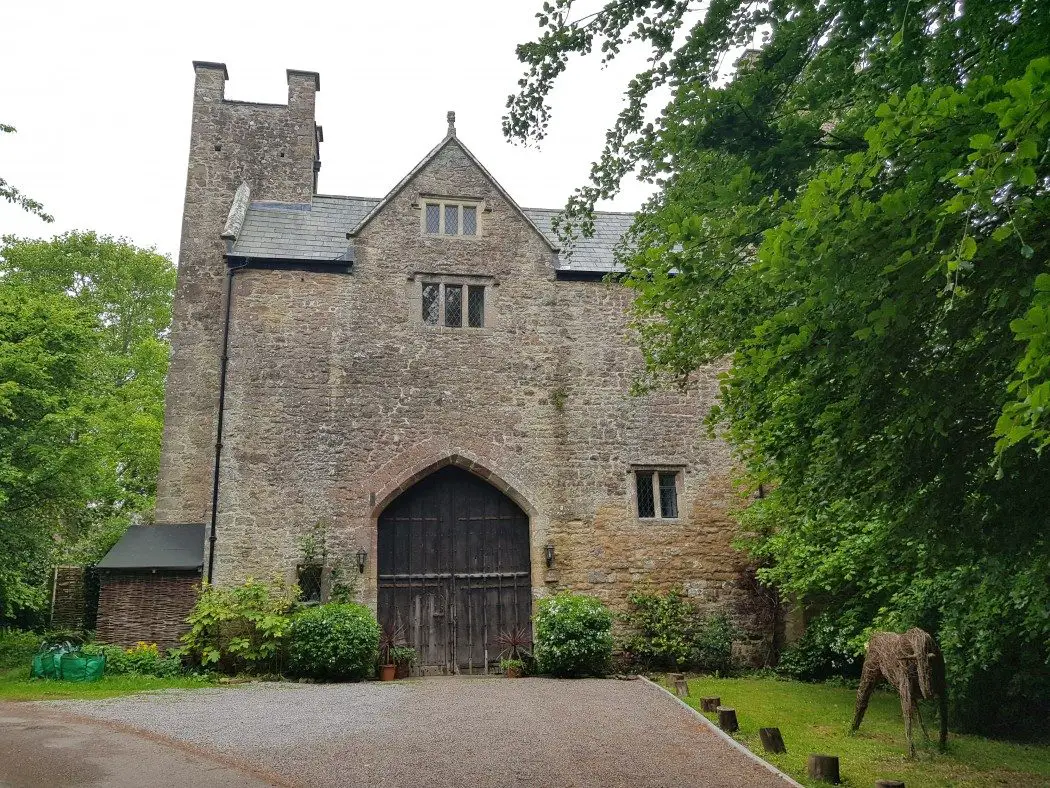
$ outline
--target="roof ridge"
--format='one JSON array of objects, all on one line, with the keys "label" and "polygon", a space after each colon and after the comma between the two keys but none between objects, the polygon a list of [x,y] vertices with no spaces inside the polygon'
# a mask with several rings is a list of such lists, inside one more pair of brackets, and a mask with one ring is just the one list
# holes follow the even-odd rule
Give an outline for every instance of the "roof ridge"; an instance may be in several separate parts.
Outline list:
[{"label": "roof ridge", "polygon": [[323,194],[314,194],[313,197],[347,200],[357,200],[378,201],[384,199],[380,197],[369,197],[349,195]]},{"label": "roof ridge", "polygon": [[[596,215],[616,215],[633,216],[637,215],[640,211],[605,211],[597,210],[593,212]],[[523,206],[521,210],[536,211],[564,212],[564,208],[549,208],[529,207]]]}]

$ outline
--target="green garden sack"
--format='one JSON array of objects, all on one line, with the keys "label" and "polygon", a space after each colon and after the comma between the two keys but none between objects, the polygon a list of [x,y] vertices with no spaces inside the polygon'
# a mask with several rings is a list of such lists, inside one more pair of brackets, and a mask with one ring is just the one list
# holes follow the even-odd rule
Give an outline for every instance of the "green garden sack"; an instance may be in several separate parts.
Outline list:
[{"label": "green garden sack", "polygon": [[66,653],[60,657],[60,679],[67,681],[79,682],[96,681],[102,677],[105,667],[105,656],[101,654],[97,655],[83,655],[79,653]]},{"label": "green garden sack", "polygon": [[61,673],[61,657],[72,650],[72,646],[66,643],[43,648],[34,656],[31,671],[31,678],[48,678],[52,679],[59,678]]}]

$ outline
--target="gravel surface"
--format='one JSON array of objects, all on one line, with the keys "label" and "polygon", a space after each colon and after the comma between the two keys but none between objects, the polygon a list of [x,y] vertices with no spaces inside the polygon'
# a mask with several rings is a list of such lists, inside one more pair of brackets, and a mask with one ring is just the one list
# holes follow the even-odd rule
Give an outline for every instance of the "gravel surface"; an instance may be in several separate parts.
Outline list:
[{"label": "gravel surface", "polygon": [[260,683],[220,689],[180,690],[95,701],[75,701],[47,704],[85,716],[129,725],[220,753],[298,785],[369,786],[524,786],[630,788],[657,786],[782,788],[787,784],[722,741],[673,700],[641,681],[520,679],[452,677],[387,683],[325,685]]}]

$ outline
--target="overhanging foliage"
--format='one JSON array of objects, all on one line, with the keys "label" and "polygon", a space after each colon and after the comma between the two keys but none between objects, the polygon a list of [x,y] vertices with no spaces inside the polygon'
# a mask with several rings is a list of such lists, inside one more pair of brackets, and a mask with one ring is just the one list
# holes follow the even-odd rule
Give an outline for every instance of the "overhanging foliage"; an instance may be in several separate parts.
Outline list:
[{"label": "overhanging foliage", "polygon": [[[624,261],[637,298],[637,326],[648,364],[643,387],[688,378],[694,369],[727,357],[733,360],[710,423],[731,441],[751,483],[771,490],[743,516],[747,547],[768,564],[765,580],[821,604],[858,648],[870,628],[920,626],[936,632],[947,654],[959,719],[993,729],[1001,720],[974,712],[988,687],[1006,691],[1002,719],[1050,700],[1050,549],[1045,534],[1050,501],[1050,461],[1042,450],[1050,441],[1050,270],[1049,266],[1050,2],[827,1],[822,3],[713,1],[703,4],[634,0],[608,3],[598,15],[573,23],[570,0],[544,4],[541,38],[518,49],[528,71],[508,104],[505,132],[517,140],[542,139],[548,118],[547,94],[572,55],[599,49],[609,58],[631,41],[650,47],[650,67],[635,79],[590,181],[569,200],[564,232],[587,232],[589,211],[634,169],[661,186],[636,223]],[[646,103],[657,86],[671,90],[671,99],[654,121],[647,122]],[[753,46],[727,80],[722,73],[744,46]]]}]

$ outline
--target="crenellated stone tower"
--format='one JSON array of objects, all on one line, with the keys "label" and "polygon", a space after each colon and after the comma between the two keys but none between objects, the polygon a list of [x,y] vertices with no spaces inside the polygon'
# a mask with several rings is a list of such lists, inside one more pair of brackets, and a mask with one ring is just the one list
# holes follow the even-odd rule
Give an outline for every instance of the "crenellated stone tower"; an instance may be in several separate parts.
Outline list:
[{"label": "crenellated stone tower", "polygon": [[308,204],[316,188],[322,130],[315,123],[315,98],[320,78],[316,72],[287,70],[288,101],[286,105],[227,100],[223,94],[228,74],[225,64],[194,61],[195,79],[190,147],[173,320],[172,356],[168,379],[179,383],[167,387],[164,433],[158,487],[156,518],[158,523],[208,522],[210,518],[222,348],[226,265],[223,226],[238,188],[247,183],[251,199]]}]

